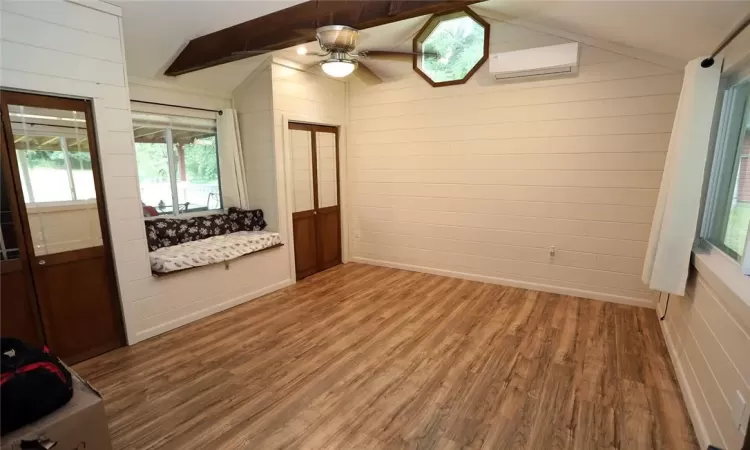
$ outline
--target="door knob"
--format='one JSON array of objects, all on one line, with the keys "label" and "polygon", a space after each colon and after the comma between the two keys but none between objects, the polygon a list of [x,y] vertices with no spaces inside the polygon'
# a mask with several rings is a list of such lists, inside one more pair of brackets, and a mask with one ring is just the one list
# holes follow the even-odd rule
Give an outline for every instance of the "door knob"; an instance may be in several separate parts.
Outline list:
[{"label": "door knob", "polygon": [[313,214],[316,215],[317,215],[317,211],[313,211]]},{"label": "door knob", "polygon": [[46,263],[46,261],[44,260],[39,260],[38,264],[41,265],[45,265]]}]

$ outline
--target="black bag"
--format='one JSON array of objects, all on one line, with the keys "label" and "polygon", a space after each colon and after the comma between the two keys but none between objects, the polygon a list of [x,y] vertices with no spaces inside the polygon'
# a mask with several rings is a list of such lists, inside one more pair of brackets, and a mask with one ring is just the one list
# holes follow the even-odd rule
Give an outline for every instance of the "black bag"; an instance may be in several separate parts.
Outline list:
[{"label": "black bag", "polygon": [[0,341],[0,434],[4,434],[22,427],[52,412],[66,404],[72,398],[73,392],[71,374],[56,357],[50,354],[46,347],[42,350],[28,347],[18,339],[2,337]]}]

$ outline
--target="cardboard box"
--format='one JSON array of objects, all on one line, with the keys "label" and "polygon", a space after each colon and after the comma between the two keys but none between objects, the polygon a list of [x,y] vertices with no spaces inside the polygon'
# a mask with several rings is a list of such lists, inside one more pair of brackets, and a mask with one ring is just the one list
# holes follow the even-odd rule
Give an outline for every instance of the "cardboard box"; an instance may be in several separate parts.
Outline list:
[{"label": "cardboard box", "polygon": [[[70,450],[111,450],[111,441],[109,436],[108,425],[103,402],[98,392],[69,368],[73,381],[73,396],[67,404],[54,412],[22,428],[1,437],[1,450],[39,449]],[[24,446],[20,447],[24,440]]]}]

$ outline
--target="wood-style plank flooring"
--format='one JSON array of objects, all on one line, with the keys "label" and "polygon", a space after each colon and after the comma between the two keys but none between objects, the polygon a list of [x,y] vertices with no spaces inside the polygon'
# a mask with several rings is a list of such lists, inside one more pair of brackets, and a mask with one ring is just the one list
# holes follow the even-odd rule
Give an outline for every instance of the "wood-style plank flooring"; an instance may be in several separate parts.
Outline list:
[{"label": "wood-style plank flooring", "polygon": [[360,264],[344,264],[295,285],[166,334],[77,365],[75,369],[100,390],[104,398],[115,449],[429,449],[694,449],[698,447],[669,360],[655,311],[577,298]]}]

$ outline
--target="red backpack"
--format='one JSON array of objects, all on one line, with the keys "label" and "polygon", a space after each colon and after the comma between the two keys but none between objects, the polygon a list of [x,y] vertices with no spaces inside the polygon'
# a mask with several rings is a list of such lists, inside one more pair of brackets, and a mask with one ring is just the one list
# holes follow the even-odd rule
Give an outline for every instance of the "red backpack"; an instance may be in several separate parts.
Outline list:
[{"label": "red backpack", "polygon": [[72,398],[73,392],[71,374],[55,356],[51,355],[46,347],[42,350],[28,347],[19,339],[2,337],[0,341],[0,434],[5,434],[22,427],[52,412],[66,404]]}]

